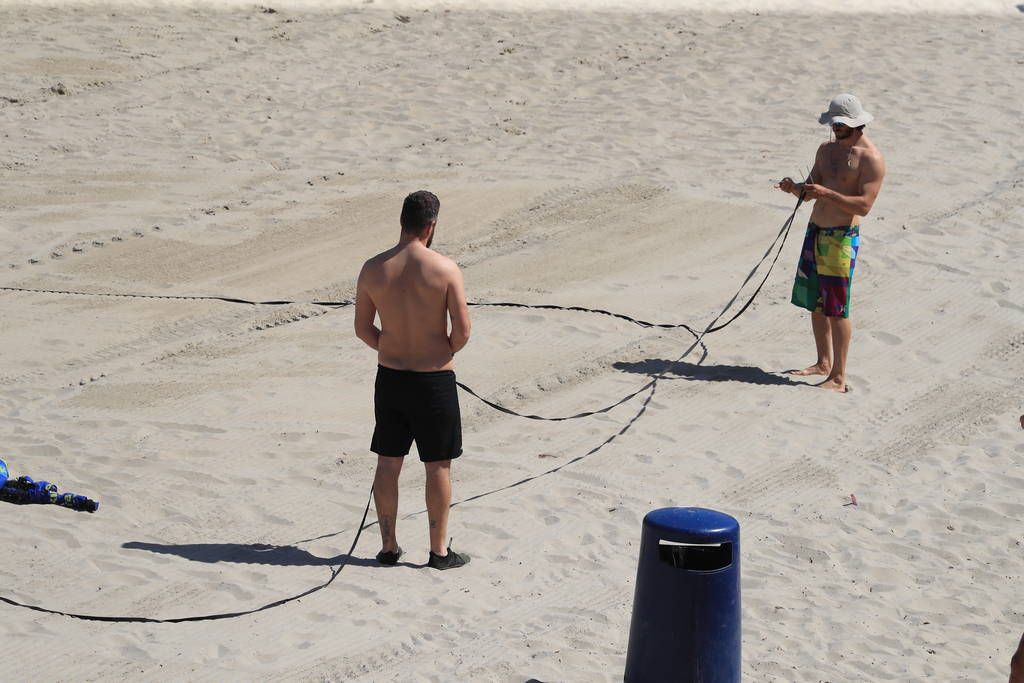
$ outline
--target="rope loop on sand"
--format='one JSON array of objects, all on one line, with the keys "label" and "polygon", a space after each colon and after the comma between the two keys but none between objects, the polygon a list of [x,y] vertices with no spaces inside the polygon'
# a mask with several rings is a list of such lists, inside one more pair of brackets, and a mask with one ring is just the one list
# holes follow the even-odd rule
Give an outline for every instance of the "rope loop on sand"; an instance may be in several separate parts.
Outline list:
[{"label": "rope loop on sand", "polygon": [[[747,310],[762,289],[778,259],[803,198],[801,194],[792,212],[764,254],[723,309],[699,334],[686,324],[652,323],[600,309],[544,304],[523,304],[510,302],[470,303],[476,306],[512,307],[585,312],[613,316],[643,327],[670,329],[684,328],[695,337],[695,341],[677,358],[638,390],[601,409],[563,417],[547,417],[519,413],[483,398],[466,385],[458,383],[461,388],[491,407],[504,413],[535,420],[560,421],[575,419],[607,412],[646,391],[648,396],[637,413],[618,431],[591,450],[547,471],[457,502],[453,506],[475,500],[522,485],[558,471],[597,452],[623,434],[641,417],[654,394],[658,383],[673,365],[677,364],[699,346],[705,349],[698,364],[706,358],[708,353],[703,338],[728,326]],[[30,605],[2,596],[0,602],[32,611],[94,622],[171,624],[236,618],[275,608],[301,599],[326,588],[333,583],[353,554],[363,531],[370,526],[366,522],[373,495],[372,485],[363,515],[344,561],[334,568],[326,581],[295,595],[277,600],[249,610],[163,619],[144,617],[89,615]],[[209,300],[248,305],[287,305],[301,303],[330,307],[342,307],[354,305],[351,301],[315,301],[311,302],[275,301],[258,302],[232,297],[210,296],[143,295],[135,294],[93,293],[63,290],[0,287],[0,291],[69,295],[180,300]],[[763,279],[744,305],[726,322],[718,324],[760,267],[778,245],[778,249]]]},{"label": "rope loop on sand", "polygon": [[[767,281],[780,255],[797,212],[803,201],[802,193],[795,207],[763,255],[750,271],[733,296],[714,320],[699,333],[686,323],[657,323],[602,309],[551,304],[530,304],[515,302],[469,302],[468,306],[516,308],[578,312],[602,315],[620,319],[644,328],[673,329],[684,329],[696,339],[693,348],[701,346],[705,358],[708,352],[702,337],[722,330],[741,316],[752,304]],[[255,301],[237,297],[210,295],[155,295],[131,293],[91,292],[54,289],[40,289],[0,286],[0,291],[75,296],[88,296],[158,300],[213,301],[254,306],[310,305],[334,308],[342,308],[354,305],[352,300],[331,301],[327,300],[302,301],[286,300]],[[601,408],[564,416],[545,416],[519,412],[482,396],[468,385],[457,381],[457,386],[486,405],[505,414],[532,420],[557,422],[583,418],[606,413],[644,392],[665,373],[664,369],[659,375],[635,391]],[[724,323],[716,324],[734,304],[742,291],[774,250],[775,256],[760,283],[742,307]]]}]

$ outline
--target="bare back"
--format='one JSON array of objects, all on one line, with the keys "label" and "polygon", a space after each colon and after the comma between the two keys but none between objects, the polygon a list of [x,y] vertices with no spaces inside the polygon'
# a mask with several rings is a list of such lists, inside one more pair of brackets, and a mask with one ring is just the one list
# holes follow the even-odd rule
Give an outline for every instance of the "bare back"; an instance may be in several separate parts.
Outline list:
[{"label": "bare back", "polygon": [[[379,364],[392,369],[424,372],[453,369],[454,354],[462,345],[452,341],[463,326],[468,339],[468,315],[461,273],[454,262],[415,240],[399,244],[367,261],[359,277],[357,295],[356,328],[373,326],[374,313],[380,316],[380,327],[377,347]],[[448,320],[451,314],[453,335],[449,335]]]}]

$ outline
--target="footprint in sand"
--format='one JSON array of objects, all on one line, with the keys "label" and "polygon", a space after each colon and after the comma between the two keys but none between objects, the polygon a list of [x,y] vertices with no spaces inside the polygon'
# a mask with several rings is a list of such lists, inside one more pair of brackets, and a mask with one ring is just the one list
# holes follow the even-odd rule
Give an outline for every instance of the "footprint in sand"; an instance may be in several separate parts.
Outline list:
[{"label": "footprint in sand", "polygon": [[997,301],[998,305],[1003,308],[1007,308],[1020,311],[1024,311],[1024,307],[1016,302],[1005,299],[1001,299]]},{"label": "footprint in sand", "polygon": [[914,357],[923,362],[932,365],[938,365],[944,362],[943,360],[925,351],[918,350],[913,353]]},{"label": "footprint in sand", "polygon": [[903,340],[899,337],[885,332],[874,331],[871,332],[871,336],[880,341],[888,345],[893,346],[901,344]]},{"label": "footprint in sand", "polygon": [[1004,294],[1010,290],[1010,287],[1004,283],[1000,281],[995,281],[988,283],[990,289],[997,294]]}]

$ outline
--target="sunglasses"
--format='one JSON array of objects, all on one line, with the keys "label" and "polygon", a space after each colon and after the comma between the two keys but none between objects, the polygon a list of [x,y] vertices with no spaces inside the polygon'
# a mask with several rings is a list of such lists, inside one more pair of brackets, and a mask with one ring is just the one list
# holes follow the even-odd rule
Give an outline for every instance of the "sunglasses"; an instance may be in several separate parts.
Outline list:
[{"label": "sunglasses", "polygon": [[831,128],[835,130],[840,130],[848,128],[849,127],[845,124],[840,122],[834,122],[831,124]]}]

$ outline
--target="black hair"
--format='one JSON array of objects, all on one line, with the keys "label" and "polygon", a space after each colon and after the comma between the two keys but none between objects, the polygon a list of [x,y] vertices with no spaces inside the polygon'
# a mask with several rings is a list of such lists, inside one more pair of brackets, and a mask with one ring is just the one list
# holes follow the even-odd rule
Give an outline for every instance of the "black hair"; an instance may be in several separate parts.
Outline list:
[{"label": "black hair", "polygon": [[439,211],[440,203],[437,196],[428,191],[422,190],[411,193],[405,198],[400,219],[403,232],[420,235],[431,222],[436,221]]}]

